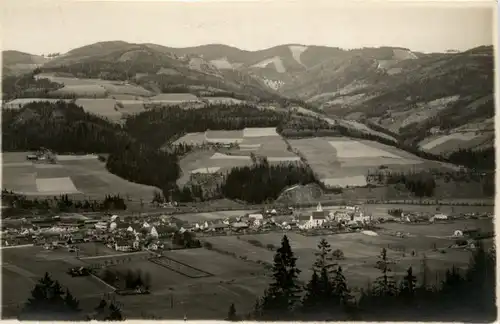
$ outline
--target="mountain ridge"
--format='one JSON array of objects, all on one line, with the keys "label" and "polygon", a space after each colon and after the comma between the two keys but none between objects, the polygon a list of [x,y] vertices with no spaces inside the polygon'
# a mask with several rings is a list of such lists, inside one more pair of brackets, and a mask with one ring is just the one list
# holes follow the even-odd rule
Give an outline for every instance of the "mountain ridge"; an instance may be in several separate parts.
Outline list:
[{"label": "mountain ridge", "polygon": [[[355,49],[289,43],[258,50],[244,50],[233,46],[215,43],[183,48],[176,48],[150,43],[130,43],[122,41],[107,41],[82,46],[50,59],[14,51],[3,51],[3,67],[7,74],[15,74],[17,69],[23,72],[38,67],[44,70],[68,73],[78,77],[103,78],[117,78],[124,81],[131,80],[145,87],[150,87],[162,91],[180,86],[197,87],[203,85],[229,92],[244,94],[252,100],[273,100],[281,96],[306,102],[327,117],[348,119],[368,124],[387,133],[396,134],[412,145],[429,148],[433,139],[459,133],[466,129],[472,132],[486,132],[488,121],[494,114],[493,95],[493,45],[479,46],[462,52],[428,53],[414,52],[406,48],[394,46],[366,47]],[[466,142],[475,143],[491,142],[491,133],[487,136],[468,141],[462,136],[460,148],[470,148]],[[449,153],[449,148],[438,149],[432,148],[433,153]],[[414,129],[425,130],[418,133]]]}]

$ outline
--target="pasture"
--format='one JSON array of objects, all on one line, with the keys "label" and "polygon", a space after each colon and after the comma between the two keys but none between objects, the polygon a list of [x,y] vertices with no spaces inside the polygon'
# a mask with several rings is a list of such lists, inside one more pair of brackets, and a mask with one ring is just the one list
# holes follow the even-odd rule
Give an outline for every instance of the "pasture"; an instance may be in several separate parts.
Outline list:
[{"label": "pasture", "polygon": [[[246,257],[250,260],[259,260],[272,263],[274,252],[267,250],[266,245],[280,246],[283,235],[287,235],[294,253],[297,258],[297,265],[302,271],[300,279],[305,281],[309,280],[312,273],[311,268],[316,258],[317,246],[322,237],[330,243],[332,250],[339,249],[343,251],[345,259],[334,261],[343,267],[345,275],[352,286],[362,287],[380,275],[380,271],[375,266],[382,248],[386,248],[389,258],[397,262],[390,267],[396,276],[403,276],[410,264],[418,275],[423,254],[428,258],[430,269],[437,271],[444,271],[453,265],[462,266],[466,265],[469,260],[470,253],[464,250],[447,249],[445,254],[433,251],[433,247],[446,248],[455,242],[451,238],[428,236],[416,234],[412,237],[402,238],[395,236],[385,229],[378,231],[377,237],[361,233],[354,233],[319,236],[304,236],[293,232],[260,234],[235,236],[204,238],[205,241],[209,241],[214,247]],[[399,229],[405,232],[410,232],[414,228],[420,227],[420,232],[439,233],[447,232],[448,228],[434,225],[408,225]],[[253,241],[259,241],[262,247],[257,247],[248,242]],[[460,224],[455,223],[453,228],[460,228]],[[414,250],[416,255],[411,255]]]},{"label": "pasture", "polygon": [[120,95],[126,95],[143,96],[147,97],[152,95],[151,92],[139,86],[128,84],[119,84],[106,83],[102,84],[102,86],[107,92],[108,94],[113,95],[115,94]]},{"label": "pasture", "polygon": [[271,164],[292,163],[300,163],[300,157],[289,151],[286,142],[276,132],[275,128],[244,128],[246,129],[229,131],[221,130],[209,130],[204,133],[189,133],[176,140],[173,144],[201,145],[205,143],[218,144],[228,144],[237,143],[238,147],[233,148],[207,149],[195,150],[189,153],[181,159],[180,164],[183,174],[177,182],[179,186],[188,183],[191,173],[224,173],[235,167],[249,166],[253,164],[250,154],[253,154],[258,157],[266,157]]},{"label": "pasture", "polygon": [[21,247],[23,248],[2,249],[2,315],[15,314],[19,309],[27,300],[36,282],[48,271],[53,279],[58,280],[63,287],[67,287],[75,297],[84,302],[86,299],[99,297],[106,293],[111,291],[111,289],[92,276],[75,278],[70,276],[65,272],[71,267],[85,265],[76,259],[74,254],[62,250],[48,251],[40,247]]},{"label": "pasture", "polygon": [[107,98],[109,99],[76,99],[75,104],[82,107],[85,112],[97,115],[108,118],[112,121],[118,121],[122,119],[123,115],[118,109],[116,105],[116,100]]},{"label": "pasture", "polygon": [[226,255],[213,251],[201,248],[197,249],[187,249],[163,252],[163,255],[169,258],[191,266],[201,270],[212,274],[216,276],[220,276],[227,279],[232,278],[236,278],[242,276],[246,276],[255,275],[259,273],[263,274],[263,267],[254,263],[242,261]]},{"label": "pasture", "polygon": [[444,167],[436,162],[424,160],[411,154],[383,144],[371,141],[363,140],[357,140],[341,137],[337,138],[314,138],[289,140],[290,145],[303,156],[321,181],[328,186],[349,187],[362,186],[366,186],[366,176],[369,171],[374,171],[382,165],[386,165],[389,169],[400,171],[423,168],[429,168],[431,165],[435,167]]},{"label": "pasture", "polygon": [[95,84],[85,84],[81,85],[65,85],[64,87],[51,92],[51,95],[64,97],[69,96],[74,96],[80,98],[105,98],[107,95],[107,90],[102,86]]},{"label": "pasture", "polygon": [[[233,302],[239,311],[249,311],[257,297],[261,296],[268,283],[267,277],[263,277],[264,271],[262,266],[201,248],[195,249],[168,251],[163,253],[166,257],[213,274],[214,276],[191,278],[149,261],[143,260],[110,266],[108,269],[121,271],[138,270],[149,274],[151,281],[151,294],[133,298],[117,296],[118,300],[122,303],[125,316],[132,317],[146,314],[170,318],[182,318],[185,314],[191,319],[207,319],[224,316],[227,311],[222,305],[229,305]],[[192,314],[187,311],[197,309]]]},{"label": "pasture", "polygon": [[57,156],[58,164],[43,164],[26,161],[27,152],[22,153],[2,153],[3,169],[2,185],[5,189],[31,196],[52,196],[62,194],[73,194],[94,199],[101,199],[108,194],[119,194],[123,197],[128,196],[136,200],[142,199],[149,200],[155,191],[154,187],[133,183],[123,179],[107,171],[104,163],[99,161],[96,156]]}]

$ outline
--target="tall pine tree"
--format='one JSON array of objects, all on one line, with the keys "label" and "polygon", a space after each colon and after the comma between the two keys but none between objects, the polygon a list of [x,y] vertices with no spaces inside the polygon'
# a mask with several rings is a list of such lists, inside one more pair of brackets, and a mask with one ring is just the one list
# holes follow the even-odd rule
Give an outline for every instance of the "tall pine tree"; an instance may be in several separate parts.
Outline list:
[{"label": "tall pine tree", "polygon": [[404,277],[401,285],[400,294],[407,302],[413,302],[415,295],[415,294],[417,287],[417,281],[416,277],[413,273],[413,270],[411,266],[407,269],[407,273]]},{"label": "tall pine tree", "polygon": [[273,270],[273,281],[270,286],[266,291],[260,305],[261,310],[264,316],[269,316],[273,318],[280,318],[289,311],[294,310],[300,298],[299,294],[301,287],[298,282],[298,276],[300,272],[296,265],[296,257],[291,249],[289,241],[286,235],[284,235],[281,243],[281,247],[277,250],[274,257]]},{"label": "tall pine tree", "polygon": [[390,274],[390,270],[388,265],[389,263],[387,255],[387,251],[384,247],[379,257],[379,261],[377,263],[382,273],[382,276],[378,277],[375,281],[373,288],[373,294],[377,296],[384,297],[388,297],[397,295],[397,290],[396,283],[394,279]]}]

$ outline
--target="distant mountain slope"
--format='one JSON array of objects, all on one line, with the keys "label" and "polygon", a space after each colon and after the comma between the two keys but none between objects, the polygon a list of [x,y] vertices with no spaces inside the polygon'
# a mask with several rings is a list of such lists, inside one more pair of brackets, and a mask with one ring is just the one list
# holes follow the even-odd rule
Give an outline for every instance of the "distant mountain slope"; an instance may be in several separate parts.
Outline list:
[{"label": "distant mountain slope", "polygon": [[4,74],[18,73],[24,69],[29,72],[42,63],[42,71],[86,78],[98,78],[136,83],[154,93],[167,92],[189,92],[196,88],[197,93],[205,91],[213,93],[219,91],[236,97],[254,101],[281,101],[285,97],[297,100],[319,110],[327,117],[355,120],[400,141],[437,154],[448,154],[459,148],[475,149],[491,147],[494,134],[490,119],[494,116],[493,87],[493,46],[481,46],[468,51],[425,54],[398,47],[363,48],[348,50],[333,47],[287,44],[250,52],[226,45],[212,44],[186,48],[175,48],[154,44],[133,44],[121,41],[109,41],[83,46],[48,61],[42,57],[13,51],[4,51]]},{"label": "distant mountain slope", "polygon": [[[308,70],[297,77],[297,81],[287,85],[280,89],[285,95],[298,97],[321,108],[326,115],[335,116],[362,121],[397,135],[408,143],[416,144],[430,138],[464,132],[474,133],[467,136],[452,135],[449,140],[455,143],[459,141],[461,145],[441,145],[441,149],[432,149],[436,153],[444,153],[459,148],[478,148],[490,143],[493,135],[492,127],[485,127],[484,123],[494,117],[493,76],[494,78],[493,50],[491,46],[483,46],[460,53],[435,54],[422,56],[409,52],[395,52],[400,59],[381,60],[369,55],[361,50],[355,56],[342,59],[333,59]],[[432,145],[420,145],[424,149]]]},{"label": "distant mountain slope", "polygon": [[41,56],[31,54],[12,50],[2,51],[2,61],[3,75],[14,75],[29,72],[48,61],[47,59]]},{"label": "distant mountain slope", "polygon": [[105,42],[90,45],[71,51],[52,60],[43,66],[42,71],[47,72],[53,72],[64,73],[79,77],[126,81],[131,80],[151,90],[158,92],[173,88],[178,90],[184,86],[204,86],[245,95],[252,99],[263,97],[273,98],[279,95],[259,80],[244,71],[234,70],[220,70],[213,64],[196,54],[184,55],[180,53],[175,53],[168,48],[160,45],[148,44],[131,44],[123,42]]}]

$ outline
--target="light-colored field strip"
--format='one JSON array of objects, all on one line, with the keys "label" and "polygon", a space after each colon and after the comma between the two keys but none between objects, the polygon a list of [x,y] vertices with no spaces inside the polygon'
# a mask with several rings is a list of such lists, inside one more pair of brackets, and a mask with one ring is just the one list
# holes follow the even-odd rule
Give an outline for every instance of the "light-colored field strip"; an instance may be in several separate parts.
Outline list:
[{"label": "light-colored field strip", "polygon": [[217,159],[232,160],[230,159],[237,160],[250,160],[252,159],[248,156],[236,156],[223,154],[219,153],[215,153],[210,159],[215,160],[213,159]]},{"label": "light-colored field strip", "polygon": [[277,133],[275,128],[271,127],[269,128],[247,128],[243,129],[243,137],[256,137],[275,136],[279,136],[279,134]]},{"label": "light-colored field strip", "polygon": [[50,169],[59,168],[63,168],[63,165],[57,164],[45,164],[35,163],[33,164],[36,169]]},{"label": "light-colored field strip", "polygon": [[80,260],[84,260],[99,259],[114,257],[121,257],[133,255],[148,255],[151,253],[147,252],[139,251],[141,252],[136,252],[122,253],[106,255],[97,256],[85,257],[80,257]]},{"label": "light-colored field strip", "polygon": [[211,143],[220,143],[224,144],[241,143],[243,140],[243,138],[206,138],[206,142]]},{"label": "light-colored field strip", "polygon": [[296,157],[267,157],[267,160],[270,162],[278,162],[295,161],[300,161],[300,158],[295,156]]},{"label": "light-colored field strip", "polygon": [[448,141],[453,140],[469,141],[473,139],[478,136],[473,132],[467,132],[465,133],[455,133],[447,135],[441,136],[425,144],[421,145],[421,148],[425,150],[429,150]]},{"label": "light-colored field strip", "polygon": [[29,271],[25,269],[19,267],[15,265],[6,263],[3,263],[2,266],[3,267],[7,269],[24,277],[30,278],[37,277],[36,275]]},{"label": "light-colored field strip", "polygon": [[361,158],[338,159],[341,164],[341,167],[370,167],[384,165],[404,165],[419,164],[425,162],[421,160],[400,158],[400,159],[381,157],[372,158],[368,157],[364,157]]},{"label": "light-colored field strip", "polygon": [[356,158],[379,157],[386,157],[398,159],[402,158],[393,154],[374,147],[371,147],[363,143],[352,140],[348,141],[329,141],[329,144],[336,150],[338,158]]},{"label": "light-colored field strip", "polygon": [[344,188],[348,186],[365,186],[367,185],[366,178],[364,175],[359,175],[357,176],[351,176],[339,178],[329,178],[321,179],[321,180],[326,186],[331,187],[339,187]]},{"label": "light-colored field strip", "polygon": [[215,173],[221,169],[220,167],[209,167],[207,168],[199,168],[191,171],[190,173],[195,174],[200,173],[204,174],[208,174]]},{"label": "light-colored field strip", "polygon": [[2,163],[2,167],[15,167],[28,166],[32,166],[35,164],[31,162],[12,162],[10,163]]},{"label": "light-colored field strip", "polygon": [[239,144],[240,149],[257,149],[261,147],[263,145],[261,144]]},{"label": "light-colored field strip", "polygon": [[63,177],[61,178],[54,178],[40,179],[36,179],[36,184],[38,191],[42,193],[47,192],[76,193],[80,193],[75,186],[72,181],[70,177]]},{"label": "light-colored field strip", "polygon": [[97,155],[89,154],[87,155],[58,155],[56,156],[57,160],[64,161],[71,161],[90,160],[94,160],[98,159],[98,156]]},{"label": "light-colored field strip", "polygon": [[303,65],[303,64],[300,59],[301,54],[309,48],[307,46],[299,45],[289,45],[289,48],[292,53],[293,58],[300,64]]}]

